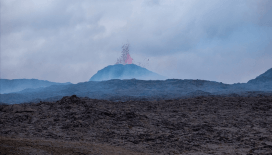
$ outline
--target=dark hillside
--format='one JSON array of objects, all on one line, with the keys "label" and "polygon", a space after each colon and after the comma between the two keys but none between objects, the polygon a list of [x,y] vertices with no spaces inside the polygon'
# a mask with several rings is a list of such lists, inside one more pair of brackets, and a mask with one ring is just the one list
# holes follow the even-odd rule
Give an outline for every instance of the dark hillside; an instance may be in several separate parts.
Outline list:
[{"label": "dark hillside", "polygon": [[254,79],[248,81],[249,84],[253,84],[268,83],[272,83],[272,68],[271,68],[264,73],[260,75]]},{"label": "dark hillside", "polygon": [[139,80],[133,79],[125,80],[113,79],[115,80],[101,81],[92,81],[75,84],[65,85],[54,85],[43,88],[29,89],[24,90],[19,92],[6,94],[0,94],[1,100],[0,102],[10,104],[28,102],[50,101],[54,101],[64,96],[69,96],[74,94],[81,97],[87,97],[95,99],[101,99],[114,101],[143,100],[159,100],[178,99],[187,97],[200,96],[226,95],[234,93],[247,96],[249,94],[246,92],[256,92],[252,94],[261,94],[266,92],[268,93],[272,91],[272,85],[264,85],[238,84],[230,85],[217,82],[201,80],[182,80],[178,79],[158,80]]},{"label": "dark hillside", "polygon": [[[0,103],[5,103],[9,104],[29,102],[50,101],[55,101],[65,96],[69,96],[74,94],[81,97],[87,97],[95,99],[101,99],[113,101],[127,101],[131,100],[138,101],[146,100],[150,101],[155,100],[181,99],[182,98],[200,96],[210,96],[219,95],[224,96],[232,94],[236,94],[246,96],[262,94],[271,94],[272,90],[272,82],[270,82],[271,69],[266,72],[255,79],[247,83],[227,84],[212,81],[200,80],[193,80],[187,79],[183,80],[179,79],[155,80],[122,79],[124,80],[116,79],[101,81],[91,81],[74,84],[53,85],[45,87],[41,87],[34,89],[26,89],[19,92],[6,94],[0,94]],[[265,81],[263,82],[257,82],[259,81]]]},{"label": "dark hillside", "polygon": [[100,81],[100,82],[95,81],[91,81],[82,83],[66,85],[53,85],[45,88],[29,89],[14,93],[6,94],[1,94],[1,102],[10,104],[28,102],[41,100],[45,100],[49,98],[54,98],[63,96],[67,96],[75,94],[81,97],[86,97],[98,99],[102,99],[118,101],[135,100],[140,100],[144,98],[151,100],[170,99],[174,98],[178,98],[186,96],[190,93],[199,90],[210,93],[223,93],[228,91],[229,85],[215,82],[200,80],[182,80],[174,79],[162,81],[160,80],[148,80],[150,81],[132,79],[130,80],[117,80]]}]

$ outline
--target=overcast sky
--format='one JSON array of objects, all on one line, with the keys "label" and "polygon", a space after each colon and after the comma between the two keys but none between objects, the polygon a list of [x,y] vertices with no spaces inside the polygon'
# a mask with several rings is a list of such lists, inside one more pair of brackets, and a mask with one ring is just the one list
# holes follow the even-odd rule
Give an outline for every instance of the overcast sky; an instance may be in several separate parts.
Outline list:
[{"label": "overcast sky", "polygon": [[113,65],[121,54],[121,46],[126,43],[130,43],[130,53],[134,64],[139,64],[154,72],[170,78],[187,79],[200,79],[230,83],[246,82],[272,67],[272,0],[139,0],[1,0],[1,78],[6,79],[32,78],[57,82],[70,82],[75,83],[87,81],[99,70],[109,65]]}]

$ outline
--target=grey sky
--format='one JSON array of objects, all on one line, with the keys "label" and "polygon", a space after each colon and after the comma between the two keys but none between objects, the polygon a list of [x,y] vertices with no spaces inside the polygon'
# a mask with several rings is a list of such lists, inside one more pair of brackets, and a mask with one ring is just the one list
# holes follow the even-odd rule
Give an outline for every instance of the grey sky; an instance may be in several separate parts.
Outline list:
[{"label": "grey sky", "polygon": [[[6,79],[33,78],[58,82],[70,82],[74,83],[87,81],[99,70],[109,65],[113,65],[121,53],[121,46],[125,43],[129,42],[131,46],[130,53],[135,64],[142,63],[148,69],[169,78],[190,79],[202,79],[229,83],[246,82],[272,67],[272,0],[266,0],[186,0],[106,0],[38,0],[1,0],[1,77]],[[148,58],[150,63],[145,64]]]}]

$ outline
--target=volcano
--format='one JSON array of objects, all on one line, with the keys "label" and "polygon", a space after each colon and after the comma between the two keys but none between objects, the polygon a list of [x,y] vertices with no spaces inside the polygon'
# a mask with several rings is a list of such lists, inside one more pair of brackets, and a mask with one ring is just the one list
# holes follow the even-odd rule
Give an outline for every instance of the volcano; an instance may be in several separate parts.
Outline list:
[{"label": "volcano", "polygon": [[158,74],[148,70],[145,68],[138,66],[134,64],[125,64],[127,65],[120,64],[116,64],[114,65],[110,65],[100,70],[94,75],[91,77],[90,81],[101,81],[113,79],[131,79],[148,80],[164,80],[167,78]]}]

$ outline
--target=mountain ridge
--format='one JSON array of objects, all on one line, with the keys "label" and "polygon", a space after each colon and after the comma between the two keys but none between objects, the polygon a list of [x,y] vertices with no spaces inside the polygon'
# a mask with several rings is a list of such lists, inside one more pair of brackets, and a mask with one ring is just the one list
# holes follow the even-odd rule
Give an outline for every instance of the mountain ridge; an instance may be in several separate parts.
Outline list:
[{"label": "mountain ridge", "polygon": [[202,80],[180,79],[154,80],[122,79],[114,79],[102,81],[88,81],[75,84],[57,85],[53,85],[46,87],[42,87],[34,89],[26,89],[18,92],[6,94],[0,94],[0,102],[9,104],[29,102],[36,102],[48,100],[49,101],[53,101],[64,96],[76,95],[80,97],[86,97],[95,99],[99,99],[115,101],[142,100],[155,100],[176,99],[193,96],[202,96],[225,95],[232,95],[234,96],[239,95],[250,96],[260,94],[272,94],[272,82],[268,82],[272,76],[269,69],[268,71],[256,78],[264,78],[269,80],[265,82],[253,83],[249,82],[247,83],[225,84],[221,82]]},{"label": "mountain ridge", "polygon": [[24,90],[19,92],[6,94],[0,94],[1,100],[0,102],[10,104],[29,102],[35,102],[44,101],[49,99],[49,101],[54,101],[55,99],[59,99],[64,96],[76,95],[80,97],[86,97],[96,99],[101,99],[115,101],[140,100],[153,100],[176,99],[193,96],[211,96],[216,95],[239,94],[247,94],[248,91],[259,91],[259,93],[263,93],[260,91],[272,91],[272,85],[266,88],[262,87],[250,87],[246,84],[236,84],[231,85],[218,82],[201,80],[183,80],[179,79],[157,80],[142,80],[132,79],[126,80],[112,79],[114,80],[102,81],[92,81],[84,82],[76,84],[64,85],[54,85],[43,88],[32,89]]},{"label": "mountain ridge", "polygon": [[71,84],[70,82],[64,83],[51,82],[51,81],[35,79],[0,79],[0,94],[1,94],[11,93],[21,91],[25,89],[34,89],[43,87],[47,87],[53,85],[64,85]]}]

